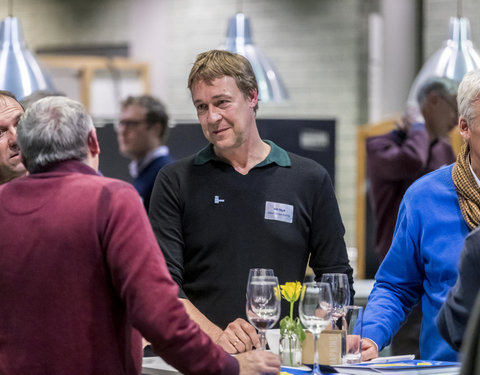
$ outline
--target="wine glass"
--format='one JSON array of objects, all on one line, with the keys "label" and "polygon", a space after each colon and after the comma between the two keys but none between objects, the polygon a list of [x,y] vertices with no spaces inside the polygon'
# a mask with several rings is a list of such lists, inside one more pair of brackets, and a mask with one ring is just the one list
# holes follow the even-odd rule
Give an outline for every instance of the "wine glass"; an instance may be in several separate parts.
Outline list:
[{"label": "wine glass", "polygon": [[280,317],[280,290],[277,277],[273,276],[252,276],[247,286],[246,305],[246,315],[251,324],[259,331],[260,335],[261,350],[266,350],[266,330],[274,326]]},{"label": "wine glass", "polygon": [[332,329],[335,329],[335,325],[336,325],[339,318],[344,319],[345,315],[345,306],[350,305],[350,286],[348,281],[348,277],[346,274],[338,273],[326,273],[322,275],[321,281],[330,284],[332,296]]},{"label": "wine glass", "polygon": [[261,268],[251,268],[249,271],[248,281],[247,282],[247,287],[250,282],[251,278],[254,276],[275,276],[274,273],[273,269]]},{"label": "wine glass", "polygon": [[330,324],[332,309],[332,296],[330,286],[328,283],[322,282],[309,282],[304,284],[304,288],[300,297],[299,310],[300,319],[303,325],[313,334],[314,348],[314,361],[313,374],[321,374],[318,362],[318,354],[317,343],[321,332]]}]

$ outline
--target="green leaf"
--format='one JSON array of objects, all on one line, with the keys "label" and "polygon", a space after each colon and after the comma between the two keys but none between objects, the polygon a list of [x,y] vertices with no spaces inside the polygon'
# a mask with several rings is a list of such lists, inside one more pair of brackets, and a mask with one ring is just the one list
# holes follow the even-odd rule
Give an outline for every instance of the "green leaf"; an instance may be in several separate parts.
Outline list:
[{"label": "green leaf", "polygon": [[305,332],[299,319],[300,318],[296,318],[295,321],[295,332],[300,340],[300,342],[303,342],[305,340],[306,336]]}]

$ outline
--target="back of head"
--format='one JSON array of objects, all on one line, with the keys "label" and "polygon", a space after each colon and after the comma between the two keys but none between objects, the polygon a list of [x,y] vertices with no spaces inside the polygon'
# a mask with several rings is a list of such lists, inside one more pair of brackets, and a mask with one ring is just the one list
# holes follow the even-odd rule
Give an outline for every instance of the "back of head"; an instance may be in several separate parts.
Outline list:
[{"label": "back of head", "polygon": [[445,98],[450,98],[455,99],[457,95],[458,85],[457,81],[449,78],[443,77],[431,77],[425,81],[425,82],[420,88],[417,95],[417,100],[419,105],[422,106],[428,96],[432,91],[437,93]]},{"label": "back of head", "polygon": [[17,133],[17,141],[21,150],[23,159],[27,170],[32,173],[52,163],[67,160],[77,160],[82,161],[86,160],[88,153],[88,135],[94,128],[91,118],[81,103],[65,97],[55,96],[38,100],[24,113],[20,120]]},{"label": "back of head", "polygon": [[[227,76],[232,77],[235,81],[239,89],[245,96],[249,96],[253,89],[258,92],[258,85],[251,64],[244,56],[223,50],[211,50],[198,55],[189,75],[188,82],[188,87],[191,91],[194,84],[200,81],[210,84],[213,80]],[[258,110],[258,105],[253,109]]]},{"label": "back of head", "polygon": [[137,105],[145,109],[145,114],[146,120],[149,126],[156,124],[161,124],[160,139],[162,142],[167,134],[169,117],[167,112],[166,107],[160,100],[150,95],[142,95],[140,96],[130,96],[125,99],[121,104],[121,108],[124,109],[131,105]]},{"label": "back of head", "polygon": [[478,69],[473,71],[466,73],[461,82],[458,89],[457,102],[458,103],[459,115],[464,118],[467,122],[469,128],[477,114],[476,112],[475,114],[474,103],[480,100],[480,70]]}]

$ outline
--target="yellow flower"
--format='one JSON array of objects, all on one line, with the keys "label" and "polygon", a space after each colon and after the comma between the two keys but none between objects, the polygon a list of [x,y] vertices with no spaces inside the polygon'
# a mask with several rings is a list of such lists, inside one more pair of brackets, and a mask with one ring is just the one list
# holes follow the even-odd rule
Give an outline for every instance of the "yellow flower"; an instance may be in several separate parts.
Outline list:
[{"label": "yellow flower", "polygon": [[300,291],[301,293],[302,286],[300,282],[296,281],[297,282],[287,282],[283,285],[279,286],[281,287],[281,292],[284,299],[291,303],[296,302],[300,296]]}]

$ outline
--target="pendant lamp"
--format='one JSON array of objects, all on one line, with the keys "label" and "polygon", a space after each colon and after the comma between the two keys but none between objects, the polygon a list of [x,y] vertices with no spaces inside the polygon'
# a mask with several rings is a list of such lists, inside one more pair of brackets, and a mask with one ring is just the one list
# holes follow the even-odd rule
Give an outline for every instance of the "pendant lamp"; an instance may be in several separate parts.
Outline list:
[{"label": "pendant lamp", "polygon": [[268,58],[253,44],[251,35],[250,24],[250,20],[243,13],[239,12],[230,18],[228,24],[226,42],[221,48],[242,55],[248,59],[252,66],[258,85],[259,93],[259,97],[262,102],[279,102],[287,100],[289,96],[286,88],[281,78]]},{"label": "pendant lamp", "polygon": [[16,17],[8,16],[0,23],[0,89],[12,92],[19,100],[38,90],[55,90],[54,86],[49,76],[41,67],[31,52],[26,48],[20,26],[19,21]]},{"label": "pendant lamp", "polygon": [[415,107],[419,113],[416,97],[419,89],[426,80],[433,76],[446,77],[460,82],[465,74],[470,71],[480,67],[480,55],[474,47],[471,38],[470,21],[464,17],[451,17],[450,23],[448,39],[443,43],[443,47],[434,53],[426,62],[416,77],[410,90],[407,102],[407,106],[411,112]]}]

